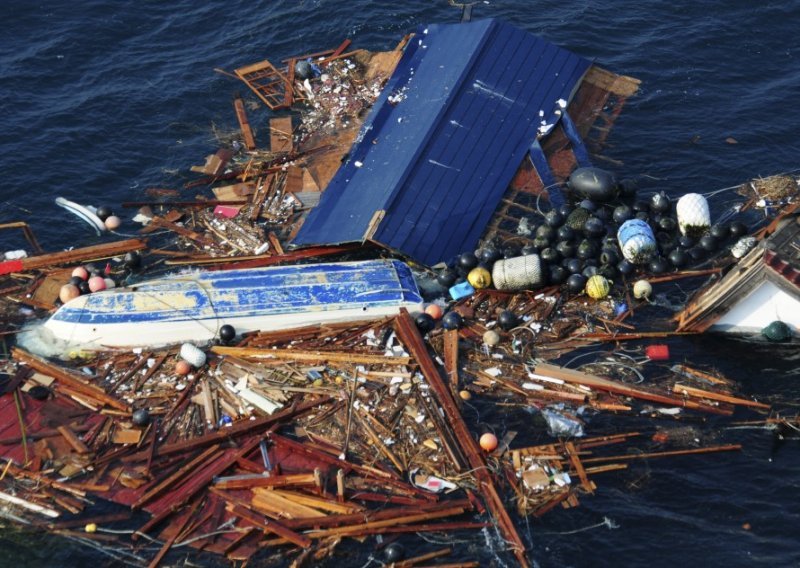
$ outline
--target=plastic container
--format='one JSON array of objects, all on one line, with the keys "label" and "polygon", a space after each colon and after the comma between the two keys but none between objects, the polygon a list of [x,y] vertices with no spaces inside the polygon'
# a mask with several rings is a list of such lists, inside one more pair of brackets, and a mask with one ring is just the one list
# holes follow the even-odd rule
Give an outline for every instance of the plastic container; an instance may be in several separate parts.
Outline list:
[{"label": "plastic container", "polygon": [[619,245],[625,259],[634,264],[641,264],[649,261],[657,251],[657,243],[651,227],[644,221],[639,219],[630,219],[622,224],[617,233],[617,237]]},{"label": "plastic container", "polygon": [[520,290],[537,288],[543,286],[545,282],[541,259],[538,255],[533,254],[496,261],[493,267],[492,276],[495,287],[499,290]]}]

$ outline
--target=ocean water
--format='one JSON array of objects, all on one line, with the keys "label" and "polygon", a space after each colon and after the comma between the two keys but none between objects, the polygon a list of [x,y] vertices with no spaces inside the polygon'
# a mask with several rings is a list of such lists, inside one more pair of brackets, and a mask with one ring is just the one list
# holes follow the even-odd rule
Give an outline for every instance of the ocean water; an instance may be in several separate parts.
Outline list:
[{"label": "ocean water", "polygon": [[[53,203],[56,196],[94,205],[109,204],[128,221],[134,212],[114,207],[122,201],[141,199],[145,187],[181,188],[190,167],[217,149],[217,135],[237,128],[231,97],[245,88],[214,68],[229,70],[265,58],[275,59],[337,46],[347,36],[357,48],[387,49],[419,24],[458,20],[460,13],[444,0],[392,2],[326,0],[195,2],[4,1],[4,25],[0,35],[0,222],[28,221],[46,251],[99,242],[86,226]],[[617,0],[608,3],[492,0],[475,4],[474,17],[499,17],[593,60],[605,68],[643,80],[640,93],[630,100],[609,139],[605,155],[620,163],[608,167],[622,177],[637,177],[646,191],[665,190],[672,196],[727,188],[754,177],[798,170],[800,51],[797,41],[800,1],[640,2]],[[709,420],[695,426],[719,442],[744,444],[740,453],[652,460],[624,472],[596,477],[599,489],[576,509],[552,512],[539,521],[518,521],[532,558],[539,566],[800,566],[800,441],[777,442],[770,431],[734,428]],[[800,395],[800,355],[794,350],[711,336],[670,343],[673,360],[714,366],[740,383],[740,391],[793,410]],[[0,537],[0,565],[49,566],[109,562],[97,553],[48,536],[20,537],[7,533]],[[513,557],[504,553],[492,532],[437,536],[432,543],[412,535],[402,540],[410,550],[424,552],[452,542],[459,560],[479,559],[482,566],[514,566]],[[604,417],[589,429],[639,427],[635,418]],[[351,551],[330,565],[368,565],[369,554]],[[0,231],[0,248],[6,250],[25,246],[16,231]],[[711,200],[713,215],[724,214],[733,195],[723,190]],[[250,112],[251,125],[265,133],[265,110]],[[517,416],[500,427],[525,427],[525,419]],[[488,411],[474,418],[487,422],[497,418]]]}]

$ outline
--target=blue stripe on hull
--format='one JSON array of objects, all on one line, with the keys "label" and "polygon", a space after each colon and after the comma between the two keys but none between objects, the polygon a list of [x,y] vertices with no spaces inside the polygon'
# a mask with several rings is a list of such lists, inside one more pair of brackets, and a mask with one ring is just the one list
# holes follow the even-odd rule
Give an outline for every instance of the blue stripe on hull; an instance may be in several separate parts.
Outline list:
[{"label": "blue stripe on hull", "polygon": [[51,320],[79,324],[103,324],[149,322],[176,322],[194,320],[271,316],[351,309],[398,306],[405,303],[420,303],[422,299],[409,268],[399,261],[366,261],[362,262],[278,267],[178,275],[152,282],[145,282],[134,287],[84,296],[62,307],[52,316]]}]

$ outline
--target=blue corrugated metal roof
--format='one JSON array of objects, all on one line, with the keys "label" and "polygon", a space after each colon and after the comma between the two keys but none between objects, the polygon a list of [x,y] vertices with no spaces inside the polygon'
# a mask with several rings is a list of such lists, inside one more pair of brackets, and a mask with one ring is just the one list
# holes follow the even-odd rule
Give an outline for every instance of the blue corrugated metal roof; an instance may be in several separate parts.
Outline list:
[{"label": "blue corrugated metal roof", "polygon": [[294,240],[294,245],[328,244],[373,240],[429,265],[474,247],[544,120],[549,124],[557,122],[557,100],[568,100],[591,62],[497,19],[467,23],[432,25],[417,32],[364,124],[347,163],[341,166],[325,191],[318,206],[312,210]]}]

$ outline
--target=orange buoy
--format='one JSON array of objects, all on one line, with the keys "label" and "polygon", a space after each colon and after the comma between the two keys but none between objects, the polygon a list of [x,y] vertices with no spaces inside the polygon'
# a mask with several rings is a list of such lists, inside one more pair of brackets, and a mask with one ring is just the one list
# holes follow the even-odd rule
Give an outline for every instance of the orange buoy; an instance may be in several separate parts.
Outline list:
[{"label": "orange buoy", "polygon": [[189,374],[191,372],[192,368],[191,364],[184,360],[179,360],[175,366],[175,370],[176,374],[184,376]]},{"label": "orange buoy", "polygon": [[106,284],[104,278],[100,276],[96,276],[89,279],[88,282],[89,288],[91,292],[97,292],[106,289]]},{"label": "orange buoy", "polygon": [[71,300],[80,296],[80,291],[76,285],[70,284],[66,284],[61,287],[59,294],[59,298],[61,302],[65,304]]},{"label": "orange buoy", "polygon": [[120,227],[122,222],[120,218],[114,215],[110,215],[104,222],[106,228],[110,231],[116,230]]},{"label": "orange buoy", "polygon": [[80,266],[78,267],[77,267],[72,271],[71,276],[80,278],[83,280],[87,280],[89,276],[88,272],[84,267]]},{"label": "orange buoy", "polygon": [[481,447],[484,451],[489,452],[494,451],[498,445],[498,441],[497,437],[493,434],[489,433],[484,433],[480,438],[479,443]]},{"label": "orange buoy", "polygon": [[435,304],[430,304],[425,308],[425,312],[429,315],[435,320],[439,320],[443,315],[443,310],[439,305]]}]

